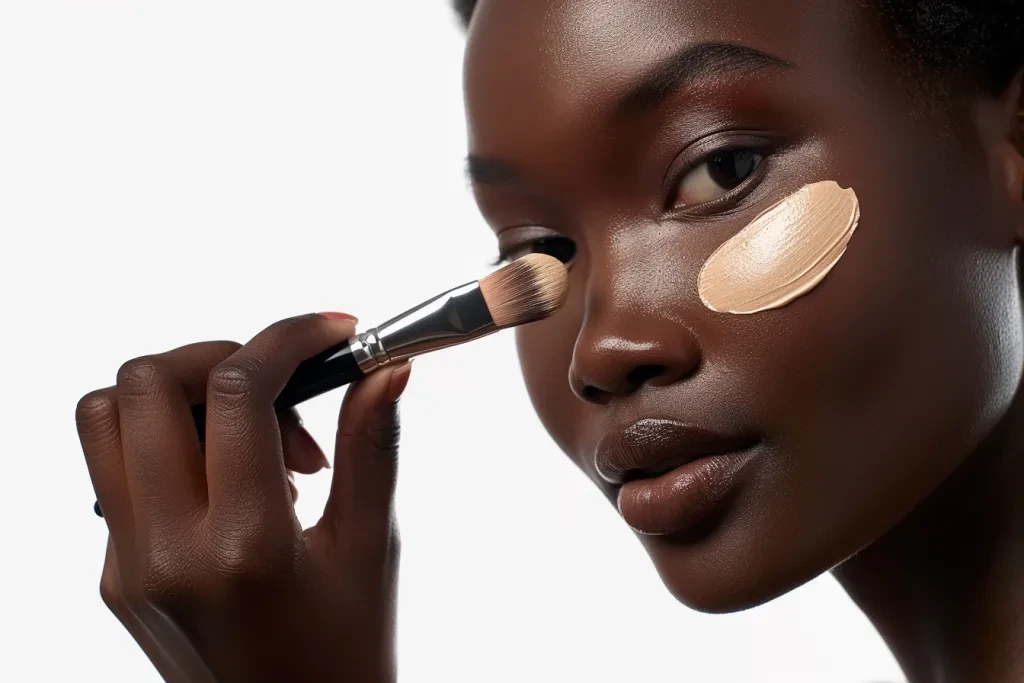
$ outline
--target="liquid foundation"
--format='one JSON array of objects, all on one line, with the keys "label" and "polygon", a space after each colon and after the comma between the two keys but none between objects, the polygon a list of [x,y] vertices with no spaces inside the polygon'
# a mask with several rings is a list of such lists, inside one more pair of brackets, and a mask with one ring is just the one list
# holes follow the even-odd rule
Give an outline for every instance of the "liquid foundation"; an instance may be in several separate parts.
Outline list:
[{"label": "liquid foundation", "polygon": [[859,201],[853,189],[844,189],[832,180],[808,185],[764,211],[747,226],[715,251],[702,268],[698,280],[698,289],[702,302],[713,311],[736,314],[752,314],[784,306],[815,288],[827,275],[843,255],[860,219]]}]

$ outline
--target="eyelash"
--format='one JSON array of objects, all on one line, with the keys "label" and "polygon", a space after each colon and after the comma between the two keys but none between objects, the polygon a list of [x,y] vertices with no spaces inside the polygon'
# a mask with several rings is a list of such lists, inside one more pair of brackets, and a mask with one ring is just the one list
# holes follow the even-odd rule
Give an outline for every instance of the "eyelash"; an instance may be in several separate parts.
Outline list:
[{"label": "eyelash", "polygon": [[[664,193],[663,206],[666,213],[681,215],[702,216],[712,215],[724,207],[731,208],[751,192],[754,185],[762,179],[767,170],[768,160],[775,151],[765,140],[761,139],[756,143],[747,144],[737,141],[710,148],[697,159],[675,172],[669,172],[666,177],[672,179]],[[715,155],[740,151],[754,151],[760,158],[758,165],[752,173],[739,185],[717,199],[694,206],[684,207],[674,207],[674,196],[683,180],[692,172],[709,162]],[[498,256],[491,261],[490,266],[501,266],[510,262],[512,253],[532,248],[545,240],[565,240],[575,245],[570,239],[553,232],[551,234],[531,240],[525,240],[506,249],[499,249]],[[576,255],[566,263],[570,266]]]},{"label": "eyelash", "polygon": [[[663,206],[666,213],[678,215],[701,216],[709,216],[721,212],[725,209],[731,209],[751,192],[756,184],[762,180],[768,169],[770,159],[776,150],[763,139],[756,143],[737,141],[711,148],[697,159],[678,170],[667,175],[671,180],[666,186],[664,192]],[[692,206],[680,207],[674,205],[674,197],[684,179],[691,173],[710,161],[715,155],[741,151],[752,151],[760,157],[757,167],[739,185],[718,198],[705,203]]]}]

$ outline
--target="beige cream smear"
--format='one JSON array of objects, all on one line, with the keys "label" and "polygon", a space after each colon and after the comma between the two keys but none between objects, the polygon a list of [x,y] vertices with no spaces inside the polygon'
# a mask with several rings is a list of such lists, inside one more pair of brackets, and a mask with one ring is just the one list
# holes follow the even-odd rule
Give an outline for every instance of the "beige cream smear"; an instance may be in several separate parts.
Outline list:
[{"label": "beige cream smear", "polygon": [[784,306],[815,288],[832,269],[843,255],[859,222],[860,210],[858,198],[852,189],[844,189],[832,180],[808,185],[764,211],[742,230],[716,250],[704,265],[698,279],[698,289],[702,302],[713,311],[737,314],[751,314]]}]

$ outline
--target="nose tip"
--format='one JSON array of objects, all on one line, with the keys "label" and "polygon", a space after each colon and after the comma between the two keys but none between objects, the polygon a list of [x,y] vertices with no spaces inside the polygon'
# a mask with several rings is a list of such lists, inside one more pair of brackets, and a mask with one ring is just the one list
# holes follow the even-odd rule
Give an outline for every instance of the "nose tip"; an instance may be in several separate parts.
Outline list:
[{"label": "nose tip", "polygon": [[685,330],[680,334],[672,334],[670,339],[632,340],[616,337],[603,337],[588,341],[582,338],[575,349],[570,370],[570,384],[574,393],[582,400],[596,404],[607,404],[615,398],[630,395],[644,386],[667,386],[685,379],[694,374],[700,365],[701,355],[699,346],[692,334]]}]

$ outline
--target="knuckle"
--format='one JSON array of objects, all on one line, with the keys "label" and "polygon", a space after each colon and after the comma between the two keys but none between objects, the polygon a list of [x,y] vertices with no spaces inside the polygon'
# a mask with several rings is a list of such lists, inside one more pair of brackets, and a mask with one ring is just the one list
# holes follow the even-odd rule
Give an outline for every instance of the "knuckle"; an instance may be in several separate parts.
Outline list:
[{"label": "knuckle", "polygon": [[378,416],[369,420],[357,437],[370,447],[370,451],[383,457],[394,457],[398,450],[401,434],[401,424],[391,416]]},{"label": "knuckle", "polygon": [[214,544],[215,572],[223,586],[230,586],[232,590],[242,590],[247,587],[264,586],[272,582],[295,567],[299,557],[295,544],[281,543],[276,539],[287,537],[287,533],[271,533],[266,530],[259,532],[253,529],[251,533],[220,534]]},{"label": "knuckle", "polygon": [[211,372],[208,379],[208,388],[211,394],[222,397],[246,397],[253,393],[257,385],[257,378],[259,370],[259,363],[254,359],[242,357],[234,357],[217,365]]},{"label": "knuckle", "polygon": [[134,590],[130,581],[127,586],[121,579],[121,575],[113,559],[108,559],[104,566],[100,581],[99,592],[104,605],[116,616],[123,620],[129,618],[139,610],[143,603],[138,590]]},{"label": "knuckle", "polygon": [[117,375],[117,387],[123,391],[130,393],[142,393],[148,390],[160,381],[161,372],[159,360],[154,356],[143,356],[126,362],[119,369]]},{"label": "knuckle", "polygon": [[99,590],[101,598],[106,607],[112,612],[116,614],[123,614],[127,609],[127,602],[123,593],[122,594],[120,583],[114,573],[105,569],[101,577]]},{"label": "knuckle", "polygon": [[190,593],[184,588],[189,585],[189,572],[177,558],[167,553],[150,553],[146,562],[139,588],[141,600],[147,604],[168,613],[174,613],[184,605],[191,604]]}]

